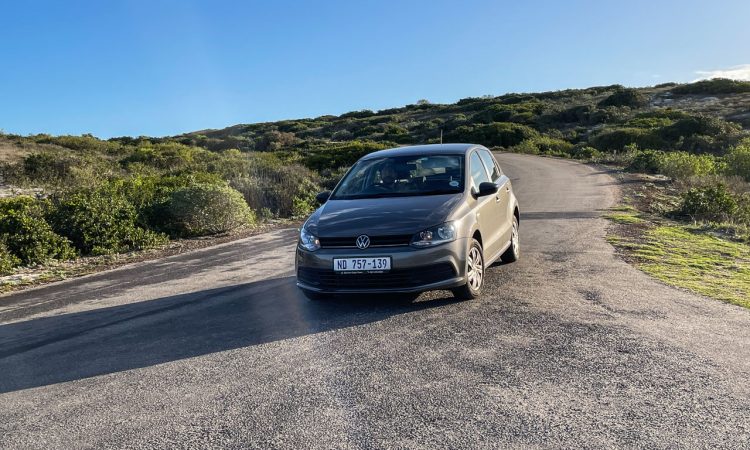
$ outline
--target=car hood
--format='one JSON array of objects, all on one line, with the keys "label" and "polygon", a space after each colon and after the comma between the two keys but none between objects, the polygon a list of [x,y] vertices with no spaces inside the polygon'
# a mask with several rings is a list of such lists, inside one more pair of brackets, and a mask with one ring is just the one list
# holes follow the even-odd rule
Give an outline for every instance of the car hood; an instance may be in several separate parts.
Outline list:
[{"label": "car hood", "polygon": [[413,197],[395,197],[347,200],[329,200],[311,216],[307,223],[307,229],[315,235],[325,237],[347,237],[362,234],[375,235],[394,235],[415,233],[435,225],[445,222],[462,199],[462,193]]}]

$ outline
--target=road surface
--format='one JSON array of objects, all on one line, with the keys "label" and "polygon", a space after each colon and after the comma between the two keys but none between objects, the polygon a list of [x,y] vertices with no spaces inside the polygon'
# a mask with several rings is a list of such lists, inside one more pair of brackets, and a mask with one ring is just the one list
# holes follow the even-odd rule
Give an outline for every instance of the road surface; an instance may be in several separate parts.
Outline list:
[{"label": "road surface", "polygon": [[0,448],[203,447],[316,448],[647,447],[749,447],[750,438],[750,311],[676,290],[656,282],[618,259],[604,239],[607,222],[599,214],[618,201],[618,184],[605,171],[568,161],[519,155],[499,155],[500,163],[513,181],[521,206],[522,258],[518,263],[492,266],[486,276],[485,294],[475,301],[457,302],[446,292],[424,294],[414,303],[384,299],[355,298],[310,302],[295,289],[292,268],[296,231],[282,230],[215,247],[0,297]]}]

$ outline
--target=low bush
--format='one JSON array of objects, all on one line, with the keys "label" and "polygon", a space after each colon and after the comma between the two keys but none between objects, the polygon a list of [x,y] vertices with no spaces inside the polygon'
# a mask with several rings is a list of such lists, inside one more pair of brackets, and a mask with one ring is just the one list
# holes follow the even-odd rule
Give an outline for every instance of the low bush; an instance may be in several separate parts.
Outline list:
[{"label": "low bush", "polygon": [[212,184],[195,184],[195,185],[179,188],[172,192],[167,200],[159,206],[161,225],[161,229],[173,236],[186,237],[210,235],[230,231],[240,227],[254,224],[255,217],[240,193],[229,186]]},{"label": "low bush", "polygon": [[738,200],[724,184],[719,183],[705,188],[692,188],[682,195],[682,202],[679,214],[688,216],[695,221],[720,222],[732,222],[739,208]]},{"label": "low bush", "polygon": [[561,139],[554,138],[547,136],[538,136],[527,140],[526,140],[516,146],[512,147],[514,151],[522,153],[533,154],[543,154],[553,156],[557,156],[570,157],[574,146],[571,143]]},{"label": "low bush", "polygon": [[581,146],[575,146],[570,152],[571,156],[576,159],[600,159],[603,154],[593,147],[587,146],[579,147]]},{"label": "low bush", "polygon": [[654,174],[659,172],[661,166],[660,164],[663,153],[658,151],[650,150],[642,150],[644,151],[634,150],[630,156],[630,161],[626,168],[629,172],[636,172]]},{"label": "low bush", "polygon": [[563,123],[587,123],[592,112],[592,107],[589,105],[575,105],[577,106],[570,107],[564,110],[551,115],[550,119],[554,122]]},{"label": "low bush", "polygon": [[750,181],[750,139],[745,139],[737,146],[732,149],[724,156],[725,168],[725,173],[728,175],[732,175],[742,177],[747,181]]},{"label": "low bush", "polygon": [[610,106],[619,107],[625,106],[633,108],[638,108],[644,106],[648,103],[647,97],[635,89],[629,88],[624,88],[616,91],[612,94],[599,102],[598,107],[606,107]]},{"label": "low bush", "polygon": [[19,262],[26,265],[43,263],[55,259],[69,259],[75,257],[76,253],[68,240],[54,232],[51,226],[45,219],[45,213],[49,205],[44,201],[25,196],[0,200],[0,238],[5,248],[17,258]]},{"label": "low bush", "polygon": [[446,136],[447,139],[454,142],[470,142],[484,145],[490,147],[500,146],[501,147],[512,147],[521,144],[524,140],[533,139],[539,137],[539,132],[532,128],[522,124],[507,122],[496,122],[490,124],[475,126],[477,127],[466,126],[462,126],[453,131]]},{"label": "low bush", "polygon": [[658,172],[673,179],[685,179],[691,177],[712,175],[716,173],[716,166],[715,159],[709,155],[696,155],[684,152],[665,152],[658,157]]},{"label": "low bush", "polygon": [[700,135],[715,137],[739,132],[742,128],[736,124],[726,121],[720,118],[702,115],[696,115],[682,118],[669,125],[659,129],[658,132],[661,137],[669,142],[677,142],[681,139],[685,139],[693,136]]},{"label": "low bush", "polygon": [[139,163],[165,171],[176,171],[186,169],[193,161],[194,156],[197,151],[203,151],[202,149],[198,149],[181,144],[172,142],[153,145],[150,143],[146,143],[137,147],[131,154],[121,161],[127,168],[130,164]]},{"label": "low bush", "polygon": [[675,94],[694,94],[713,95],[750,92],[750,81],[744,81],[721,78],[716,78],[708,80],[704,80],[688,84],[677,86],[670,91]]},{"label": "low bush", "polygon": [[[293,158],[284,159],[274,154],[264,153],[250,154],[250,162],[248,171],[240,177],[230,179],[230,186],[239,191],[243,196],[248,205],[259,215],[264,208],[270,211],[273,216],[286,217],[296,216],[312,210],[316,205],[315,194],[321,190],[317,182],[319,177],[315,172],[295,162]],[[335,160],[342,155],[327,154],[316,161],[321,162],[326,159],[330,161]],[[355,143],[354,147],[342,146],[354,152],[362,151],[364,148]],[[334,153],[332,149],[328,148],[320,151]],[[343,157],[349,158],[351,154]]]},{"label": "low bush", "polygon": [[128,201],[124,194],[111,186],[107,185],[100,188],[82,190],[59,195],[53,199],[54,208],[47,216],[54,230],[61,235],[67,237],[83,255],[97,255],[118,253],[155,247],[166,242],[166,236],[145,229],[138,225],[138,213],[132,203]]},{"label": "low bush", "polygon": [[593,147],[603,151],[619,151],[630,145],[635,145],[641,148],[663,148],[667,145],[664,140],[658,136],[651,129],[637,128],[616,128],[614,129],[606,129],[598,134],[591,138],[590,143]]},{"label": "low bush", "polygon": [[361,157],[372,152],[396,146],[396,144],[391,142],[357,141],[356,140],[342,143],[333,143],[315,146],[304,151],[302,162],[305,166],[313,170],[320,171],[326,169],[336,169],[340,167],[349,167]]},{"label": "low bush", "polygon": [[746,193],[736,197],[738,206],[735,216],[736,221],[747,226],[750,226],[750,193]]},{"label": "low bush", "polygon": [[119,142],[101,140],[89,134],[78,136],[69,135],[53,136],[46,134],[41,134],[32,137],[36,142],[56,145],[77,151],[96,152],[94,151],[114,153],[118,151],[120,147]]},{"label": "low bush", "polygon": [[0,241],[0,275],[6,275],[12,273],[13,269],[18,266],[21,262],[19,258],[14,255],[8,248],[4,241]]},{"label": "low bush", "polygon": [[23,176],[32,181],[37,183],[41,182],[46,183],[63,181],[71,176],[71,169],[74,164],[74,160],[68,156],[46,152],[41,152],[28,155],[23,159],[22,163],[23,169],[22,168]]}]

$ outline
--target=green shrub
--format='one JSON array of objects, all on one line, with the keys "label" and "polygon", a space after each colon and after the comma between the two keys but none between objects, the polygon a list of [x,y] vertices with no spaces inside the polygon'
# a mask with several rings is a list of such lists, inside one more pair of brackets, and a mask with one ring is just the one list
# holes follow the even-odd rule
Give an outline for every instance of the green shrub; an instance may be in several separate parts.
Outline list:
[{"label": "green shrub", "polygon": [[558,112],[551,117],[552,121],[563,123],[587,123],[592,112],[592,107],[588,105],[577,105],[559,112]]},{"label": "green shrub", "polygon": [[643,128],[651,129],[658,128],[666,127],[671,125],[675,122],[671,119],[666,117],[637,117],[627,121],[625,124],[626,127]]},{"label": "green shrub", "polygon": [[724,184],[718,183],[717,185],[701,188],[692,188],[682,195],[682,203],[679,213],[690,217],[696,221],[723,222],[732,222],[738,210],[738,201],[732,193]]},{"label": "green shrub", "polygon": [[610,106],[619,107],[625,106],[633,108],[638,108],[644,106],[648,103],[648,100],[642,93],[635,89],[629,88],[624,88],[618,90],[598,103],[598,107],[606,107]]},{"label": "green shrub", "polygon": [[68,240],[55,233],[49,223],[45,221],[45,210],[48,206],[46,202],[25,196],[0,200],[0,235],[4,245],[22,263],[27,265],[43,263],[53,259],[69,259],[75,257],[76,253]]},{"label": "green shrub", "polygon": [[153,145],[149,142],[139,146],[128,156],[121,161],[126,167],[134,163],[140,163],[166,171],[176,171],[185,169],[190,166],[193,161],[195,154],[199,151],[206,151],[174,142]]},{"label": "green shrub", "polygon": [[89,134],[85,134],[80,136],[65,135],[57,136],[53,136],[45,134],[41,134],[33,137],[36,142],[58,145],[72,150],[79,151],[95,152],[95,151],[112,153],[118,151],[120,147],[119,143],[114,141],[103,141]]},{"label": "green shrub", "polygon": [[483,123],[487,124],[495,122],[504,122],[510,120],[514,112],[513,108],[507,105],[499,104],[495,104],[477,113],[473,117],[473,121],[477,123]]},{"label": "green shrub", "polygon": [[698,135],[717,136],[727,134],[736,133],[742,129],[739,125],[726,121],[720,118],[702,115],[684,117],[674,122],[674,123],[659,130],[659,134],[662,138],[671,142],[676,142],[679,140]]},{"label": "green shrub", "polygon": [[[281,163],[275,164],[269,164],[269,160],[253,166],[247,176],[242,177],[231,180],[230,185],[241,193],[249,206],[258,213],[264,208],[269,209],[275,215],[281,217],[297,216],[314,209],[317,204],[314,196],[321,190],[316,181],[318,177],[310,170],[297,164],[282,165]],[[341,172],[340,168],[334,172]]]},{"label": "green shrub", "polygon": [[539,137],[539,133],[534,129],[522,124],[507,122],[496,122],[494,123],[472,127],[463,126],[458,128],[446,136],[447,139],[454,142],[469,142],[481,144],[492,147],[494,146],[509,147],[515,146],[526,140]]},{"label": "green shrub", "polygon": [[716,168],[715,159],[709,155],[696,155],[685,152],[667,152],[660,155],[658,163],[658,172],[673,179],[685,179],[690,177],[711,175],[716,173]]},{"label": "green shrub", "polygon": [[294,133],[272,130],[264,133],[257,143],[255,148],[262,151],[273,151],[292,146],[298,141]]},{"label": "green shrub", "polygon": [[387,124],[384,128],[383,139],[394,142],[399,143],[412,143],[412,138],[410,134],[409,135],[409,130],[397,124]]},{"label": "green shrub", "polygon": [[735,216],[736,222],[749,226],[750,226],[750,193],[745,193],[736,197],[738,206]]},{"label": "green shrub", "polygon": [[570,152],[571,156],[576,159],[599,159],[603,154],[596,149],[592,147],[588,146],[581,147],[575,146]]},{"label": "green shrub", "polygon": [[162,224],[160,228],[174,236],[180,236],[185,237],[210,235],[230,231],[240,227],[253,224],[255,219],[254,215],[240,193],[227,185],[203,184],[196,184],[191,186],[176,189],[160,207]]},{"label": "green shrub", "polygon": [[534,138],[525,140],[517,146],[513,147],[513,150],[521,153],[536,154],[543,154],[547,155],[569,157],[571,154],[573,148],[573,144],[561,139],[554,138],[547,136],[539,136]]},{"label": "green shrub", "polygon": [[12,273],[13,269],[17,266],[21,264],[20,259],[10,252],[10,251],[4,241],[0,241],[0,275],[6,275]]},{"label": "green shrub", "polygon": [[624,149],[628,145],[636,145],[641,148],[664,148],[667,144],[651,130],[642,128],[618,128],[614,129],[606,129],[592,138],[590,144],[600,150],[617,151]]},{"label": "green shrub", "polygon": [[133,204],[128,201],[124,194],[111,186],[105,186],[98,189],[88,189],[59,195],[53,200],[54,208],[48,216],[54,230],[72,241],[74,245],[84,255],[97,255],[117,253],[155,247],[166,242],[166,236],[145,229],[137,224],[138,214]]},{"label": "green shrub", "polygon": [[660,164],[663,153],[658,151],[650,150],[636,151],[632,155],[630,162],[626,168],[629,172],[647,173],[654,174],[659,172],[661,166]]},{"label": "green shrub", "polygon": [[724,156],[725,168],[725,172],[727,175],[731,175],[743,177],[745,180],[750,181],[750,139],[745,139],[737,146],[732,149],[729,153]]},{"label": "green shrub", "polygon": [[712,95],[750,92],[750,81],[744,81],[721,78],[716,78],[708,80],[704,80],[688,84],[677,86],[670,91],[675,94],[693,94]]},{"label": "green shrub", "polygon": [[40,182],[44,183],[57,182],[71,177],[71,169],[74,163],[71,157],[55,153],[44,152],[27,155],[22,161],[23,169],[23,175],[32,182]]},{"label": "green shrub", "polygon": [[562,156],[569,156],[574,146],[571,143],[564,140],[547,136],[541,136],[538,138],[533,139],[534,142],[539,149],[540,153],[544,154]]},{"label": "green shrub", "polygon": [[535,155],[539,154],[539,148],[536,144],[532,139],[528,139],[510,148],[511,151],[518,153],[528,154]]},{"label": "green shrub", "polygon": [[395,143],[385,142],[361,141],[351,141],[340,143],[333,143],[317,146],[307,150],[302,161],[305,166],[311,169],[318,171],[326,169],[336,169],[340,167],[348,167],[365,155],[375,151],[395,146]]}]

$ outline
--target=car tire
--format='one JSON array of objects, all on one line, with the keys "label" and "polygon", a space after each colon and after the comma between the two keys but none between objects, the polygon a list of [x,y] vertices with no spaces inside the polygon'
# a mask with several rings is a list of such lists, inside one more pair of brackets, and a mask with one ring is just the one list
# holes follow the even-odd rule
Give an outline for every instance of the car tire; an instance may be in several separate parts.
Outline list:
[{"label": "car tire", "polygon": [[472,239],[472,243],[467,254],[467,266],[466,271],[467,275],[467,283],[459,287],[451,290],[455,298],[462,300],[468,300],[476,298],[481,294],[481,289],[483,285],[484,277],[484,260],[482,246],[476,239]]},{"label": "car tire", "polygon": [[318,301],[325,300],[328,296],[325,294],[318,292],[308,290],[304,289],[300,289],[306,298],[313,301]]},{"label": "car tire", "polygon": [[513,218],[512,231],[510,245],[501,257],[502,263],[510,263],[515,262],[519,259],[520,255],[519,223],[517,218],[514,214]]}]

